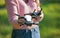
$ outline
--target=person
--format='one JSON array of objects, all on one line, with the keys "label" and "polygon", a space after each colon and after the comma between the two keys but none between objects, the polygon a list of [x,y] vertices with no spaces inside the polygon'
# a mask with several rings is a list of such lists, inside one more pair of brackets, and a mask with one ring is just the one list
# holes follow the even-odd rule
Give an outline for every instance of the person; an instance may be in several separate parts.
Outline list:
[{"label": "person", "polygon": [[[11,23],[13,29],[12,32],[12,37],[10,38],[40,38],[40,34],[39,27],[38,25],[32,24],[31,26],[23,25],[20,26],[19,22],[18,24],[19,19],[18,21],[18,16],[14,14],[19,14],[20,16],[24,16],[24,14],[33,13],[34,10],[36,10],[36,12],[40,11],[41,9],[40,10],[40,5],[39,0],[7,0],[5,1],[6,3],[6,7],[7,9],[9,22]],[[34,17],[32,20],[34,22],[38,21],[38,22],[42,20],[43,16],[43,12],[41,15],[37,17],[37,21]],[[23,21],[25,19],[20,19],[20,21]]]}]

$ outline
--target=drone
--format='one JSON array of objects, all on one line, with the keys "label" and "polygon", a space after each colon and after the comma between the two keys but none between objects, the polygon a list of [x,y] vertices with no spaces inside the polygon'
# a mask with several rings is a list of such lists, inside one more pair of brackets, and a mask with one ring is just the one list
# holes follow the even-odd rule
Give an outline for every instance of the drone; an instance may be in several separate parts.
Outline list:
[{"label": "drone", "polygon": [[[37,12],[34,11],[33,13],[25,14],[23,15],[25,16],[21,16],[17,14],[14,14],[18,16],[18,24],[23,25],[32,26],[30,25],[34,24],[38,25],[38,23],[32,22],[31,18],[32,19],[33,18],[37,18],[40,14],[41,16],[41,11]],[[24,19],[24,21],[23,22],[19,21],[20,19]],[[30,20],[29,21],[29,19],[30,19]]]}]

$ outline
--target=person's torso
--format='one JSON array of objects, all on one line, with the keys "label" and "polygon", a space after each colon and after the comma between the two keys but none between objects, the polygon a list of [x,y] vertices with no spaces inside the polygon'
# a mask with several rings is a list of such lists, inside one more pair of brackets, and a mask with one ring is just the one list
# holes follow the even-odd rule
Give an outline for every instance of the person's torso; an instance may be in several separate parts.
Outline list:
[{"label": "person's torso", "polygon": [[[27,4],[26,1],[27,0],[23,0],[27,5],[30,11],[29,13],[32,13],[36,8],[37,10],[37,5],[34,1],[30,0],[28,0]],[[18,5],[17,3],[18,7],[17,5],[18,10],[18,14],[22,15],[23,13],[26,14],[26,13],[28,10],[26,8],[27,11],[25,12],[24,13],[24,9],[23,5],[20,4],[18,0]],[[28,26],[28,28],[37,27],[37,25],[31,25],[33,26]],[[18,26],[13,26],[14,29],[17,28],[19,29]],[[24,27],[25,27],[25,26],[24,25]]]},{"label": "person's torso", "polygon": [[[25,2],[25,4],[27,4],[28,7],[27,7],[29,9],[30,12],[29,13],[32,13],[34,10],[37,9],[37,4],[33,0],[29,0],[27,1],[27,0],[23,0]],[[21,4],[19,4],[19,13],[24,13],[24,14],[27,13],[28,10],[26,9],[27,10],[26,12],[24,12],[24,7]],[[26,3],[27,2],[27,3]]]}]

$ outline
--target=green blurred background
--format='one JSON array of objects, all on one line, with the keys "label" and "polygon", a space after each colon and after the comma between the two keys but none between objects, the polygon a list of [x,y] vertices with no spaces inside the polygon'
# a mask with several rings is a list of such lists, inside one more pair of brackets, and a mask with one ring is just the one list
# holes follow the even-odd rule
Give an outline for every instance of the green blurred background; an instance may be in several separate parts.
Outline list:
[{"label": "green blurred background", "polygon": [[[42,8],[44,13],[44,17],[43,21],[39,23],[40,28],[41,38],[60,38],[60,0],[43,0],[39,1],[41,2],[41,8]],[[8,19],[7,11],[5,7],[5,0],[0,0],[0,38],[11,38],[12,28],[13,27],[9,24]]]}]

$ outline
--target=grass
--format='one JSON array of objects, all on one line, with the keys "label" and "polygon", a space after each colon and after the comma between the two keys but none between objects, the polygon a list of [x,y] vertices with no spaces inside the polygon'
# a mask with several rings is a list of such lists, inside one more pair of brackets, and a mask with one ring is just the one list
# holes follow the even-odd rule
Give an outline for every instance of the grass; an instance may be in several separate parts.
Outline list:
[{"label": "grass", "polygon": [[6,9],[4,8],[5,9],[0,9],[0,22],[1,26],[3,24],[9,24],[8,20],[7,16],[8,17]]},{"label": "grass", "polygon": [[0,6],[5,5],[5,0],[0,0]]},{"label": "grass", "polygon": [[[44,14],[44,18],[42,22],[40,24],[41,34],[41,38],[56,38],[60,38],[60,31],[59,33],[60,29],[60,14],[59,16],[60,12],[60,5],[57,3],[52,3],[48,4],[45,4],[44,6],[44,3],[41,7],[43,8]],[[43,37],[43,36],[44,36],[45,37]]]},{"label": "grass", "polygon": [[[42,22],[39,23],[40,27],[41,38],[60,38],[60,3],[44,3],[46,4],[41,4],[41,7],[43,8],[44,16],[44,20],[43,18]],[[2,8],[1,10],[0,8],[0,38],[11,38],[12,27],[11,26],[8,21],[8,17],[7,13],[6,8]],[[0,6],[4,6],[5,2],[2,0],[0,2]]]}]

